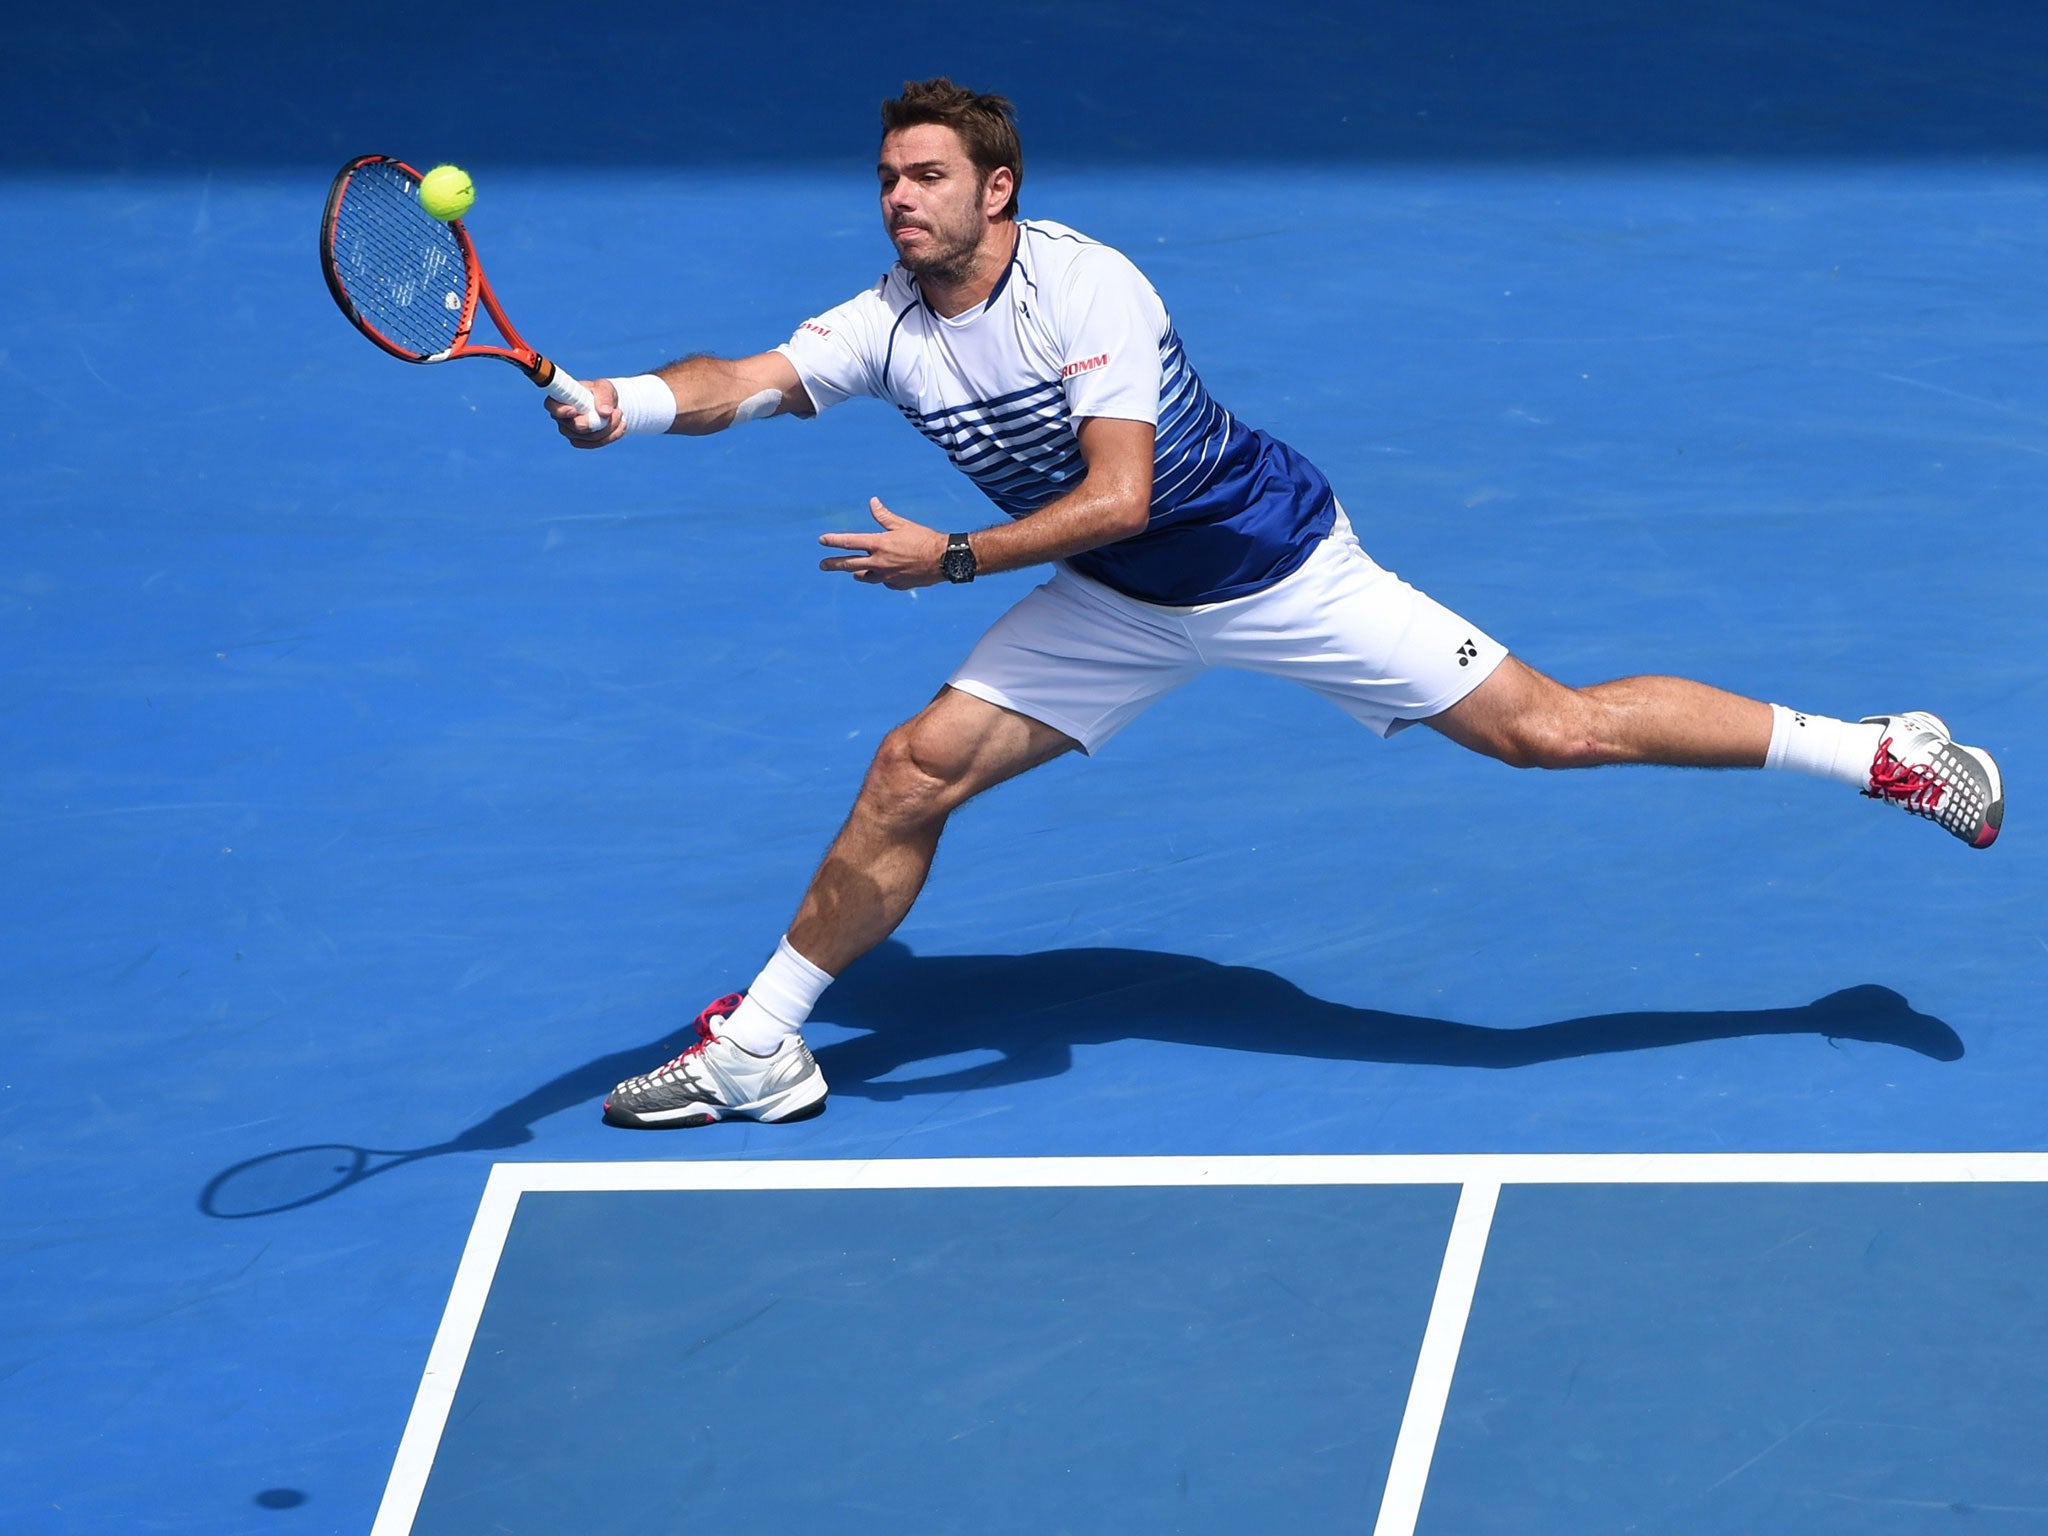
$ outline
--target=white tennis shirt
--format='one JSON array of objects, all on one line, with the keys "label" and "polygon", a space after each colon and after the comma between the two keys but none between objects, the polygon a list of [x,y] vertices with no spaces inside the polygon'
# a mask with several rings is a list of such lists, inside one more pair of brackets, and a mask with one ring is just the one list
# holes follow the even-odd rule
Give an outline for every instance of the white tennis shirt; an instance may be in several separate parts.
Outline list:
[{"label": "white tennis shirt", "polygon": [[1287,444],[1244,426],[1212,399],[1185,355],[1162,300],[1124,255],[1050,220],[1019,220],[1016,255],[986,302],[959,316],[941,317],[924,302],[914,277],[899,263],[868,291],[808,321],[781,347],[820,412],[858,394],[888,400],[1011,517],[1024,517],[1071,490],[1087,472],[1075,432],[1078,421],[1098,417],[1144,421],[1157,429],[1151,519],[1145,532],[1068,559],[1072,568],[1142,601],[1192,606],[1258,591],[1294,571],[1333,526],[1335,501],[1325,477]]}]

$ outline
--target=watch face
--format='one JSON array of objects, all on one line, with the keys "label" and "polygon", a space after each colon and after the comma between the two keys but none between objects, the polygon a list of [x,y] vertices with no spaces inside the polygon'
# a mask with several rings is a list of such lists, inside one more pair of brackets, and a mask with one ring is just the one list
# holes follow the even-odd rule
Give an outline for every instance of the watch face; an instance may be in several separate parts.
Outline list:
[{"label": "watch face", "polygon": [[976,561],[971,549],[963,545],[949,547],[941,558],[942,573],[948,581],[957,583],[971,580],[976,572]]}]

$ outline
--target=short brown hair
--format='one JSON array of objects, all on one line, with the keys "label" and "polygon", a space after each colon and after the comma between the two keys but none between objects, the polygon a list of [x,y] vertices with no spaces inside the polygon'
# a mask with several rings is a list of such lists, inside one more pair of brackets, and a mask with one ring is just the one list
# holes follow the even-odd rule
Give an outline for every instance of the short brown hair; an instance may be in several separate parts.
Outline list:
[{"label": "short brown hair", "polygon": [[1012,102],[999,95],[972,92],[943,76],[919,82],[905,81],[902,93],[881,103],[881,116],[884,135],[910,126],[933,123],[954,129],[983,183],[997,167],[1008,167],[1013,173],[1013,193],[999,217],[1016,218],[1023,174],[1022,153]]}]

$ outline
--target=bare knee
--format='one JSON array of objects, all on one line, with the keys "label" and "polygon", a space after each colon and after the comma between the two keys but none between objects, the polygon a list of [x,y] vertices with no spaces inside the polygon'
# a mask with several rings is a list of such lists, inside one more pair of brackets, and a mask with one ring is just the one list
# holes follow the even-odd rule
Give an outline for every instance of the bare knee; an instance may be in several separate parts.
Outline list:
[{"label": "bare knee", "polygon": [[915,719],[891,730],[883,739],[870,766],[858,801],[859,810],[893,827],[914,827],[942,819],[966,796],[962,789],[967,764],[951,760],[920,728],[921,720]]},{"label": "bare knee", "polygon": [[1652,760],[1629,735],[1630,710],[1638,707],[1639,680],[1573,688],[1548,677],[1511,656],[1471,694],[1427,723],[1459,744],[1518,768],[1569,769],[1619,762]]},{"label": "bare knee", "polygon": [[890,731],[878,748],[853,813],[896,834],[935,829],[957,807],[976,794],[1077,747],[1079,743],[1051,726],[949,687],[914,718]]}]

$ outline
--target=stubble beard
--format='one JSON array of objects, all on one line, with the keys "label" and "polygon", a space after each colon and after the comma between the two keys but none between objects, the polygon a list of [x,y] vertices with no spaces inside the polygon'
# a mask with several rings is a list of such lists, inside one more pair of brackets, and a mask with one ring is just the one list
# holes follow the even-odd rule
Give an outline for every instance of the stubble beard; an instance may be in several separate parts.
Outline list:
[{"label": "stubble beard", "polygon": [[929,224],[921,226],[929,239],[925,251],[906,254],[901,244],[892,237],[901,263],[914,277],[950,284],[963,282],[972,277],[985,225],[978,213],[987,178],[977,176],[974,208],[965,227],[955,230]]},{"label": "stubble beard", "polygon": [[[945,283],[955,283],[963,281],[972,275],[978,248],[978,240],[957,238],[940,245],[929,245],[922,251],[914,250],[906,252],[900,243],[895,242],[900,262],[913,276]],[[927,235],[937,235],[938,231],[927,228]]]}]

